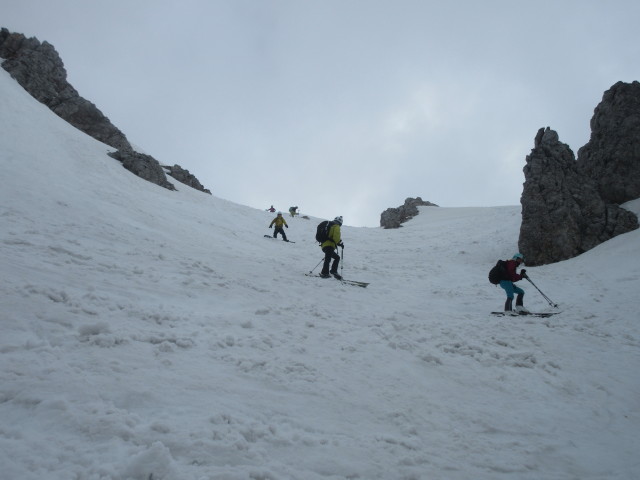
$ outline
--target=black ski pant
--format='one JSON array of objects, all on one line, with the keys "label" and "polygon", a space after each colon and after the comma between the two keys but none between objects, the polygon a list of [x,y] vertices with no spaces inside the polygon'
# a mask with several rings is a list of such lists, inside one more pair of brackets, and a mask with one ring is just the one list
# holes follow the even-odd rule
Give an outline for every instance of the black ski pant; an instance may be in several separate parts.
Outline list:
[{"label": "black ski pant", "polygon": [[[321,249],[325,254],[324,264],[322,269],[321,274],[326,275],[330,273],[337,273],[338,266],[340,259],[340,257],[334,249],[334,248],[328,246]],[[328,268],[333,258],[333,263],[331,266],[331,270]]]},{"label": "black ski pant", "polygon": [[282,236],[284,241],[287,241],[287,238],[283,228],[281,227],[275,227],[273,237],[276,238],[278,233],[281,233]]}]

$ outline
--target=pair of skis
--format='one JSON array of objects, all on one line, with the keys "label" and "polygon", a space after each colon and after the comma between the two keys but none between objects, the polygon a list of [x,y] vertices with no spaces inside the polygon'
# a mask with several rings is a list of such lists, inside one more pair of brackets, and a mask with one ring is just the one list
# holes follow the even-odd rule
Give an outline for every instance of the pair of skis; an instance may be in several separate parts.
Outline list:
[{"label": "pair of skis", "polygon": [[[345,279],[343,278],[338,280],[344,284],[362,287],[362,288],[366,288],[369,284],[370,283],[351,280]],[[305,275],[311,277],[324,278],[326,277],[321,277],[320,275],[309,273],[305,273]]]},{"label": "pair of skis", "polygon": [[497,316],[530,316],[542,318],[545,318],[561,313],[560,311],[554,312],[527,312],[529,313],[522,312],[518,312],[518,315],[512,315],[509,313],[502,311],[498,311],[494,312],[491,312],[492,315]]}]

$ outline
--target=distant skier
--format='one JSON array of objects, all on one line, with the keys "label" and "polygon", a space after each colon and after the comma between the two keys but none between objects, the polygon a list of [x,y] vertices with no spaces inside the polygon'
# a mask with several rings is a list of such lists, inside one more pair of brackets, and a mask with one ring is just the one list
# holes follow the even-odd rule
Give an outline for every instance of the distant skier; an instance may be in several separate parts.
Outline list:
[{"label": "distant skier", "polygon": [[[523,313],[530,313],[524,306],[523,303],[524,290],[514,285],[515,282],[527,277],[525,268],[521,269],[519,275],[515,269],[524,263],[524,256],[520,253],[516,253],[511,260],[505,261],[505,275],[506,279],[500,280],[499,285],[505,290],[507,297],[504,309],[506,313],[516,315]],[[517,294],[515,310],[514,312],[512,303],[513,301],[514,293]]]},{"label": "distant skier", "polygon": [[298,214],[298,211],[297,213],[298,206],[293,206],[289,208],[289,212],[291,217],[296,217],[294,216]]},{"label": "distant skier", "polygon": [[270,205],[272,206],[268,209],[266,210],[272,213],[274,213],[276,211],[273,205]]},{"label": "distant skier", "polygon": [[[321,245],[322,250],[325,254],[325,257],[323,267],[320,276],[324,278],[328,278],[332,275],[337,279],[341,280],[342,278],[337,271],[340,257],[335,250],[336,250],[338,246],[344,248],[344,245],[341,239],[341,232],[340,228],[343,222],[342,216],[339,216],[334,219],[329,228],[327,238]],[[331,269],[329,268],[332,258],[333,260],[333,264],[331,264]]]},{"label": "distant skier", "polygon": [[288,229],[288,225],[283,217],[281,212],[278,212],[276,218],[273,219],[269,226],[270,229],[275,223],[275,230],[274,228],[273,238],[277,238],[277,234],[280,233],[282,236],[284,241],[288,241],[285,233],[283,228],[283,224]]}]

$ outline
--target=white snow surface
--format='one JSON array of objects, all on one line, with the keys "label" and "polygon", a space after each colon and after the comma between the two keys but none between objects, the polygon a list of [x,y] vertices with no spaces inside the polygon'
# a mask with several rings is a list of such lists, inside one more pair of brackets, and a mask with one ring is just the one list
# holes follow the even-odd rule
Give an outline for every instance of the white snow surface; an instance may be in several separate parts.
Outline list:
[{"label": "white snow surface", "polygon": [[[345,278],[370,282],[368,289],[344,285],[335,280],[304,276],[323,258],[313,234],[319,219],[288,218],[290,243],[262,237],[274,215],[201,193],[175,182],[178,192],[172,192],[135,177],[105,153],[112,149],[73,128],[27,94],[7,73],[0,69],[0,151],[2,178],[0,195],[0,478],[8,480],[187,480],[477,479],[637,479],[640,471],[640,334],[637,296],[640,291],[640,231],[624,234],[572,260],[527,270],[535,285],[563,311],[551,318],[493,317],[488,312],[503,309],[505,293],[487,281],[487,272],[497,259],[510,257],[517,249],[521,207],[463,208],[422,207],[418,216],[397,230],[343,226]],[[555,310],[531,284],[523,281],[526,305],[533,311]],[[283,189],[276,176],[264,174],[264,181]],[[640,213],[639,200],[624,206]]]}]

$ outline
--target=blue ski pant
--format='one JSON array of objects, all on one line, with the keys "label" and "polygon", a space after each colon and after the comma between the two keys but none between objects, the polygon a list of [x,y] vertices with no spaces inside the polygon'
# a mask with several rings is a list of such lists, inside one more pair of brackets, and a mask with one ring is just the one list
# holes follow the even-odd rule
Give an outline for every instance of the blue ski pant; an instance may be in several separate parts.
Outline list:
[{"label": "blue ski pant", "polygon": [[524,295],[524,290],[516,286],[512,281],[506,280],[501,280],[499,284],[506,292],[507,298],[512,299],[514,298],[514,293],[520,295]]}]

